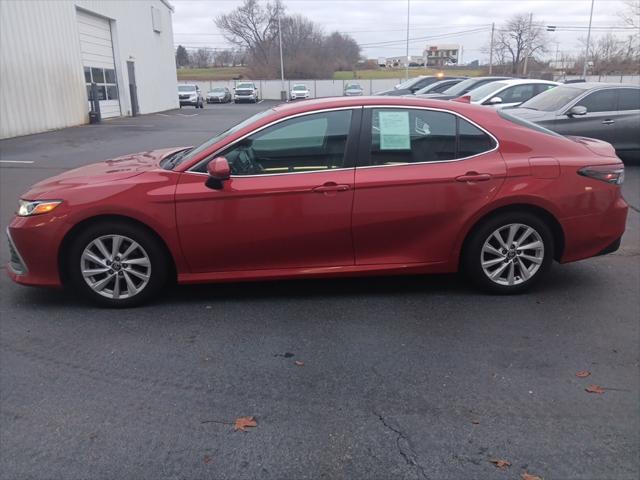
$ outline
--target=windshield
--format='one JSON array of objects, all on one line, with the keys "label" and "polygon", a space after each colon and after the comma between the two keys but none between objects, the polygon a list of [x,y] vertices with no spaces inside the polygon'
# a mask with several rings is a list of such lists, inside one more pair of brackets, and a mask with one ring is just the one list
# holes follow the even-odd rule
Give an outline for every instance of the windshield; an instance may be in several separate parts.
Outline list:
[{"label": "windshield", "polygon": [[295,85],[293,88],[293,90],[306,90],[306,86],[302,85]]},{"label": "windshield", "polygon": [[236,86],[236,89],[253,89],[254,87],[255,86],[251,83],[241,83]]},{"label": "windshield", "polygon": [[359,90],[361,89],[360,85],[356,84],[351,84],[346,87],[347,90]]},{"label": "windshield", "polygon": [[559,110],[585,92],[584,89],[567,86],[558,86],[551,89],[547,90],[525,102],[520,105],[520,108],[526,108],[549,112]]},{"label": "windshield", "polygon": [[225,90],[225,89],[221,87],[218,87],[213,89],[212,88],[211,92],[224,92]]},{"label": "windshield", "polygon": [[180,161],[172,165],[173,168],[178,164],[191,159],[210,147],[232,134],[235,133],[254,122],[273,113],[273,109],[269,109],[256,114],[230,128],[208,140],[199,146],[191,150],[187,154],[180,158]]},{"label": "windshield", "polygon": [[481,100],[487,96],[492,94],[496,92],[506,86],[508,85],[503,82],[492,82],[474,89],[469,92],[471,102]]},{"label": "windshield", "polygon": [[195,86],[191,85],[179,85],[178,87],[178,91],[181,92],[191,92],[196,90]]},{"label": "windshield", "polygon": [[476,79],[470,78],[459,83],[442,92],[445,95],[459,95],[465,92],[471,87],[479,81]]}]

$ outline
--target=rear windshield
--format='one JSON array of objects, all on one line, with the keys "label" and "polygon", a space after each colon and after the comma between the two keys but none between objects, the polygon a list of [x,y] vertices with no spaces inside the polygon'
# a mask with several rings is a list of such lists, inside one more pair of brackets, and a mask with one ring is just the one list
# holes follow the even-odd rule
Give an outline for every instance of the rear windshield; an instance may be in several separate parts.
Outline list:
[{"label": "rear windshield", "polygon": [[194,91],[196,90],[195,86],[191,85],[179,85],[178,87],[178,91],[181,92],[189,92]]},{"label": "rear windshield", "polygon": [[558,86],[556,87],[545,91],[525,102],[520,105],[520,108],[526,108],[534,110],[545,111],[549,112],[559,110],[585,92],[584,89],[567,86]]},{"label": "rear windshield", "polygon": [[497,112],[503,119],[527,128],[543,133],[557,137],[562,137],[562,135],[545,128],[541,126],[529,121],[508,113],[510,109],[498,109]]}]

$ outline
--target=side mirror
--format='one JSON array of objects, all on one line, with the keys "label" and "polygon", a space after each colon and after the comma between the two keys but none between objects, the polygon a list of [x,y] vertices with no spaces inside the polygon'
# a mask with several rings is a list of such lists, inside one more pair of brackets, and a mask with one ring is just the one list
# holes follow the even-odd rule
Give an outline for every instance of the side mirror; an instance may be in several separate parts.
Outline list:
[{"label": "side mirror", "polygon": [[566,113],[569,117],[586,115],[587,113],[587,108],[583,106],[579,105],[577,105],[573,107]]},{"label": "side mirror", "polygon": [[223,182],[230,178],[230,167],[225,157],[217,157],[208,163],[207,167],[208,177],[206,182],[206,186],[213,189],[223,189]]},{"label": "side mirror", "polygon": [[492,98],[486,102],[488,105],[492,105],[501,104],[503,101],[501,97],[497,96]]}]

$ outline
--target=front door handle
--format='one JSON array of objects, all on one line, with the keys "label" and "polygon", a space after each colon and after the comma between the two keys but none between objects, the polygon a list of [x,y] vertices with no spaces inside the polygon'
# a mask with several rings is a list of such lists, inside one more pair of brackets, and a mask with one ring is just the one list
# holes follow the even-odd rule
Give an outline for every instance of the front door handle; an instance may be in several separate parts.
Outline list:
[{"label": "front door handle", "polygon": [[459,182],[478,182],[487,181],[491,179],[491,175],[486,173],[480,173],[472,171],[457,177],[454,179]]},{"label": "front door handle", "polygon": [[604,119],[606,120],[602,121],[602,124],[607,125],[614,124],[615,122],[614,120],[610,119]]},{"label": "front door handle", "polygon": [[337,184],[334,182],[328,182],[320,186],[313,188],[313,192],[319,193],[338,192],[346,191],[350,189],[350,186],[346,184]]}]

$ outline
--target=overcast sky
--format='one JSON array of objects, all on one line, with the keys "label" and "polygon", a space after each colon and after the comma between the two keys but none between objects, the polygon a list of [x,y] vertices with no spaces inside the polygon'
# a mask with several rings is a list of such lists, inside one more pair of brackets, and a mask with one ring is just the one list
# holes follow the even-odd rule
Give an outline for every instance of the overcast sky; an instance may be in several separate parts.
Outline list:
[{"label": "overcast sky", "polygon": [[[577,38],[586,37],[591,0],[410,0],[410,40],[409,55],[421,55],[426,45],[459,44],[463,46],[463,63],[477,59],[484,60],[487,56],[480,51],[489,42],[491,23],[495,21],[497,29],[513,15],[534,13],[534,23],[557,25],[557,31],[549,34],[550,50],[555,52],[557,41],[561,52],[576,54],[582,50]],[[302,14],[320,25],[325,33],[337,31],[348,33],[362,46],[362,54],[369,58],[405,55],[407,0],[284,0],[287,12]],[[218,14],[229,12],[241,4],[241,0],[170,0],[174,6],[173,25],[175,43],[194,48],[199,47],[224,48],[230,47],[212,21]],[[618,13],[625,9],[623,0],[595,0],[592,37],[605,33],[604,27],[623,26]],[[619,30],[614,32],[625,39],[629,31]]]}]

